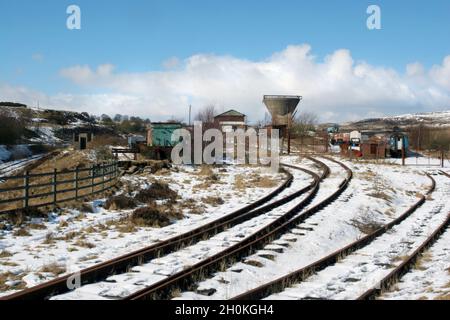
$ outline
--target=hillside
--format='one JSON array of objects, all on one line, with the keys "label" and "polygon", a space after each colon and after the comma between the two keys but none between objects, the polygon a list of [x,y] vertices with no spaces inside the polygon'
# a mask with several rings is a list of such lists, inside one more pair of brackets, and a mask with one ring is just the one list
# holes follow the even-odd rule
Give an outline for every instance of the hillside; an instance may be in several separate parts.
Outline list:
[{"label": "hillside", "polygon": [[32,144],[41,143],[49,145],[57,145],[70,143],[74,132],[78,130],[87,128],[96,135],[101,135],[106,134],[112,136],[123,137],[124,134],[145,130],[145,126],[142,119],[132,117],[133,120],[128,120],[120,122],[114,122],[107,116],[107,122],[103,117],[94,116],[84,112],[81,113],[70,111],[31,108],[18,104],[13,106],[8,106],[0,105],[0,115],[5,119],[14,119],[21,125],[21,138],[15,144]]},{"label": "hillside", "polygon": [[348,122],[341,124],[341,130],[358,130],[391,129],[396,126],[403,129],[408,127],[420,125],[420,124],[438,129],[439,128],[450,128],[450,111],[444,111],[440,112],[421,113],[413,114],[404,114],[404,115],[365,119],[353,122]]}]

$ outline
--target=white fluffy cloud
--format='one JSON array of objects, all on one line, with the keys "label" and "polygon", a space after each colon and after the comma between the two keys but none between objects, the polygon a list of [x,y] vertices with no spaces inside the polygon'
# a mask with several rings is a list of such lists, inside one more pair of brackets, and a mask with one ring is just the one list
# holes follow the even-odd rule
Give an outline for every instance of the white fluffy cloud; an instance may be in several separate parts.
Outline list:
[{"label": "white fluffy cloud", "polygon": [[[301,110],[306,110],[318,113],[323,121],[340,121],[391,114],[440,110],[450,108],[450,55],[446,57],[441,65],[435,65],[428,71],[418,62],[408,65],[404,74],[388,68],[370,65],[364,62],[355,62],[347,49],[336,50],[320,62],[312,53],[309,45],[298,45],[289,47],[261,61],[250,61],[228,56],[198,54],[181,61],[172,57],[164,63],[166,70],[137,73],[118,73],[114,71],[114,66],[107,64],[92,68],[88,66],[74,66],[61,70],[61,76],[82,87],[87,93],[83,95],[61,94],[41,99],[51,106],[86,111],[98,114],[105,113],[124,113],[135,114],[161,120],[174,116],[178,118],[186,118],[189,103],[193,105],[195,109],[211,103],[217,105],[220,110],[235,108],[245,113],[254,121],[262,119],[266,111],[262,101],[263,94],[285,94],[302,95],[304,99],[300,106]],[[25,88],[18,88],[16,94],[27,103]],[[11,93],[13,88],[6,89],[0,86],[0,94],[4,97],[5,91]],[[89,90],[102,91],[106,94],[89,94]],[[40,93],[31,91],[30,95],[43,95]]]}]

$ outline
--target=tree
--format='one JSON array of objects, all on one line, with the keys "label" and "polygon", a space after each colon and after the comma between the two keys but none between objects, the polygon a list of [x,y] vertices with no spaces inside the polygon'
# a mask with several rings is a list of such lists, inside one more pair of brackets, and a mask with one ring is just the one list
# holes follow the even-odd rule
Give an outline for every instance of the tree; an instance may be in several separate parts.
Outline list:
[{"label": "tree", "polygon": [[209,105],[204,107],[200,110],[198,112],[194,118],[194,120],[203,122],[204,123],[213,123],[214,121],[214,117],[216,114],[216,109],[214,105]]},{"label": "tree", "polygon": [[101,122],[104,124],[111,124],[113,122],[111,118],[107,115],[106,114],[102,114],[101,117]]},{"label": "tree", "polygon": [[304,112],[299,114],[296,118],[294,118],[292,125],[292,132],[294,135],[301,136],[307,136],[309,131],[315,131],[315,126],[317,125],[318,121],[318,117],[315,113],[309,112]]},{"label": "tree", "polygon": [[19,120],[15,118],[10,116],[3,112],[0,112],[0,124],[1,122],[0,131],[0,144],[9,145],[16,144],[17,142],[22,136],[25,132],[25,127],[23,123]]},{"label": "tree", "polygon": [[115,123],[116,122],[121,122],[122,120],[122,115],[118,114],[116,114],[113,119]]}]

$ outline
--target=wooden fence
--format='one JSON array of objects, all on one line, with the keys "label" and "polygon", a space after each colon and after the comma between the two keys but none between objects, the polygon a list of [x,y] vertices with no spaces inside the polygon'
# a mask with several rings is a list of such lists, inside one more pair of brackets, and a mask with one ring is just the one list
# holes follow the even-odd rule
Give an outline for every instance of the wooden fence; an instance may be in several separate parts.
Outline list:
[{"label": "wooden fence", "polygon": [[87,168],[82,168],[78,167],[73,170],[66,170],[58,171],[54,168],[53,172],[41,173],[34,173],[27,171],[24,175],[0,177],[0,214],[8,211],[33,207],[39,207],[48,206],[70,201],[76,201],[84,197],[102,192],[108,190],[116,184],[119,173],[118,162],[109,162],[107,163],[93,165]]}]

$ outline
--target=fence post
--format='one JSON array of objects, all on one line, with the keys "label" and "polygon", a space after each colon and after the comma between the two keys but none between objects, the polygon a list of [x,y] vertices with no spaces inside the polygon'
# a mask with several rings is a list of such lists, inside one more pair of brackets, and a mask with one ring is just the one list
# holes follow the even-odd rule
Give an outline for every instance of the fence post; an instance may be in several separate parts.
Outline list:
[{"label": "fence post", "polygon": [[102,168],[102,191],[106,190],[105,189],[105,170],[106,166],[104,163],[101,168]]},{"label": "fence post", "polygon": [[57,203],[57,170],[58,169],[54,168],[53,175],[52,183],[53,185],[52,189],[53,195],[53,204],[56,205]]},{"label": "fence post", "polygon": [[91,167],[91,194],[95,193],[94,192],[95,174],[94,176],[94,164],[92,164]]},{"label": "fence post", "polygon": [[74,181],[75,185],[75,199],[78,200],[78,190],[79,184],[78,186],[79,174],[79,167],[77,166],[75,170],[75,183]]},{"label": "fence post", "polygon": [[23,203],[23,207],[26,208],[29,206],[29,171],[26,171],[24,178],[24,195],[23,193],[24,198]]}]

